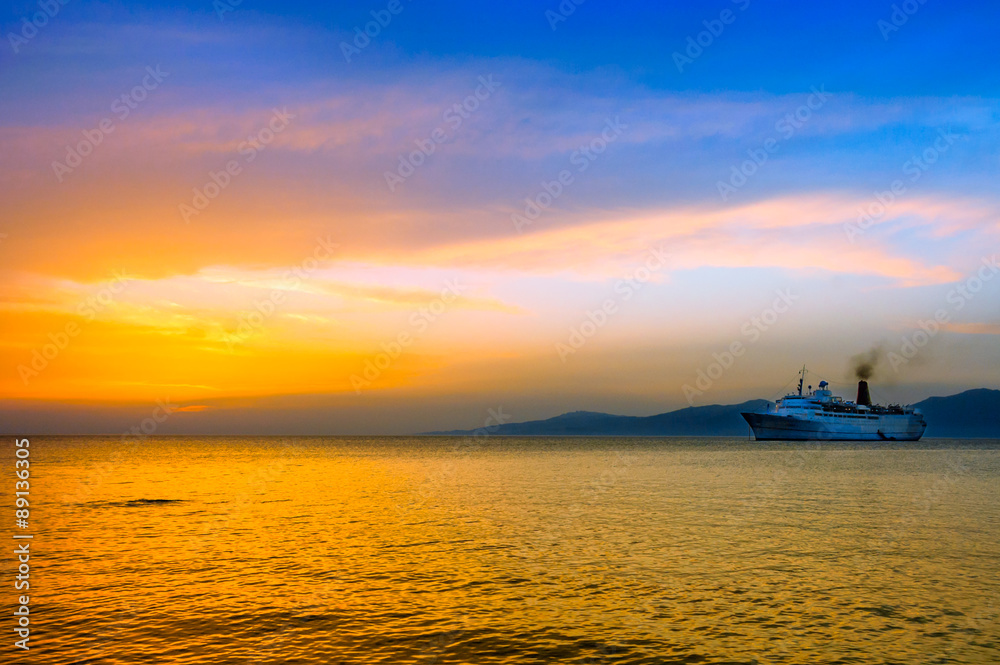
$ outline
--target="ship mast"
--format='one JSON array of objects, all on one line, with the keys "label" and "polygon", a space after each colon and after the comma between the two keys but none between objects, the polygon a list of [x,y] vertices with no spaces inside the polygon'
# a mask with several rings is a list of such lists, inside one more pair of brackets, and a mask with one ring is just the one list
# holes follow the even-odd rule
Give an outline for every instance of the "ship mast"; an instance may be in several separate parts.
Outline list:
[{"label": "ship mast", "polygon": [[804,378],[806,373],[806,369],[805,364],[800,373],[800,379],[798,383],[798,394],[801,398],[803,391],[803,386]]}]

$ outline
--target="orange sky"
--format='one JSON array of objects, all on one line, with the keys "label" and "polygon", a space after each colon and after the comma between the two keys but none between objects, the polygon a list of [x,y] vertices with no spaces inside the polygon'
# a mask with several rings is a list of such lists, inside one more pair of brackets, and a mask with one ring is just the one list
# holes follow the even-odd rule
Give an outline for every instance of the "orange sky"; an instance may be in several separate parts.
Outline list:
[{"label": "orange sky", "polygon": [[[948,297],[995,256],[1000,226],[994,191],[957,185],[979,155],[969,146],[992,142],[987,99],[922,97],[909,107],[842,93],[724,201],[717,188],[748,155],[772,133],[774,121],[809,98],[797,93],[675,93],[615,81],[617,97],[600,93],[612,81],[604,71],[569,75],[555,67],[510,59],[425,62],[418,76],[331,77],[295,87],[269,72],[235,103],[213,95],[214,82],[183,58],[161,63],[168,75],[123,119],[107,104],[142,80],[148,71],[123,46],[106,73],[88,67],[81,81],[47,93],[46,80],[63,80],[55,53],[3,74],[24,101],[0,125],[0,259],[0,411],[14,430],[23,413],[50,413],[66,432],[83,425],[79,405],[113,409],[103,422],[111,430],[150,405],[165,397],[184,407],[185,429],[196,431],[207,413],[226,410],[234,427],[254,409],[271,409],[288,395],[314,405],[309,425],[321,429],[332,402],[390,424],[377,431],[408,431],[400,413],[426,412],[429,426],[475,425],[480,408],[505,400],[534,417],[568,406],[646,413],[687,405],[682,389],[774,301],[776,292],[791,289],[798,298],[703,398],[703,404],[773,396],[804,362],[831,379],[849,382],[848,357],[882,341],[890,350],[941,307],[952,319],[917,362],[880,378],[896,399],[919,399],[936,390],[997,384],[998,283],[987,280],[960,308]],[[907,157],[935,143],[941,124],[961,133],[940,157],[941,167],[913,180],[859,233],[858,218],[906,172]],[[500,83],[456,126],[447,109],[475,94],[487,74]],[[609,301],[614,312],[568,357],[558,351]],[[430,139],[437,147],[393,190],[385,179]],[[902,125],[907,138],[872,138],[872,133]],[[538,218],[520,230],[514,220],[535,204]]]}]

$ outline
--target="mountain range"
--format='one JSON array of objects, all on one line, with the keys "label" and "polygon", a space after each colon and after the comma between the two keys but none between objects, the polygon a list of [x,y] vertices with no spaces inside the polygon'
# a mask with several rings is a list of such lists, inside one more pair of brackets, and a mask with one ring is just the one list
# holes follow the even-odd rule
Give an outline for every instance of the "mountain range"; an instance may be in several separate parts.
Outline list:
[{"label": "mountain range", "polygon": [[[686,408],[647,417],[613,415],[597,412],[579,411],[567,413],[549,419],[499,425],[490,431],[491,435],[514,436],[747,436],[750,429],[740,413],[759,410],[770,402],[759,399],[733,405],[716,405]],[[1000,438],[1000,390],[984,389],[971,390],[945,397],[932,397],[913,405],[922,410],[928,425],[924,437],[969,438]],[[436,435],[472,436],[478,430],[452,430],[426,433]]]}]

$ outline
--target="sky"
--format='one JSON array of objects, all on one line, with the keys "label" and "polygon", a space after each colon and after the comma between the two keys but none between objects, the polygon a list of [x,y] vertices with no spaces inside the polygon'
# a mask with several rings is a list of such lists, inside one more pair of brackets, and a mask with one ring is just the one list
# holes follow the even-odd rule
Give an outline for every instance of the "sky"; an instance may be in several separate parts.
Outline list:
[{"label": "sky", "polygon": [[683,407],[780,397],[803,365],[847,397],[854,395],[853,357],[877,348],[880,362],[872,383],[875,400],[909,403],[973,388],[1000,388],[1000,216],[1000,109],[995,71],[1000,6],[990,2],[850,2],[823,4],[778,1],[425,3],[420,0],[326,3],[230,2],[132,3],[4,2],[0,22],[0,428],[7,433],[399,434],[549,417],[574,409],[645,416]]}]

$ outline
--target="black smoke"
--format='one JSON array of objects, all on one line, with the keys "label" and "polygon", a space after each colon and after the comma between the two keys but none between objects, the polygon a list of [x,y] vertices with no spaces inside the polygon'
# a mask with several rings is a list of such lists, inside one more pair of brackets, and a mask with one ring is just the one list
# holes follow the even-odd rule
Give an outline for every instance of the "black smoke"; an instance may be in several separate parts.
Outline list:
[{"label": "black smoke", "polygon": [[855,377],[860,380],[868,380],[873,376],[880,362],[885,355],[884,345],[880,344],[863,353],[856,355],[851,358],[851,364]]}]

